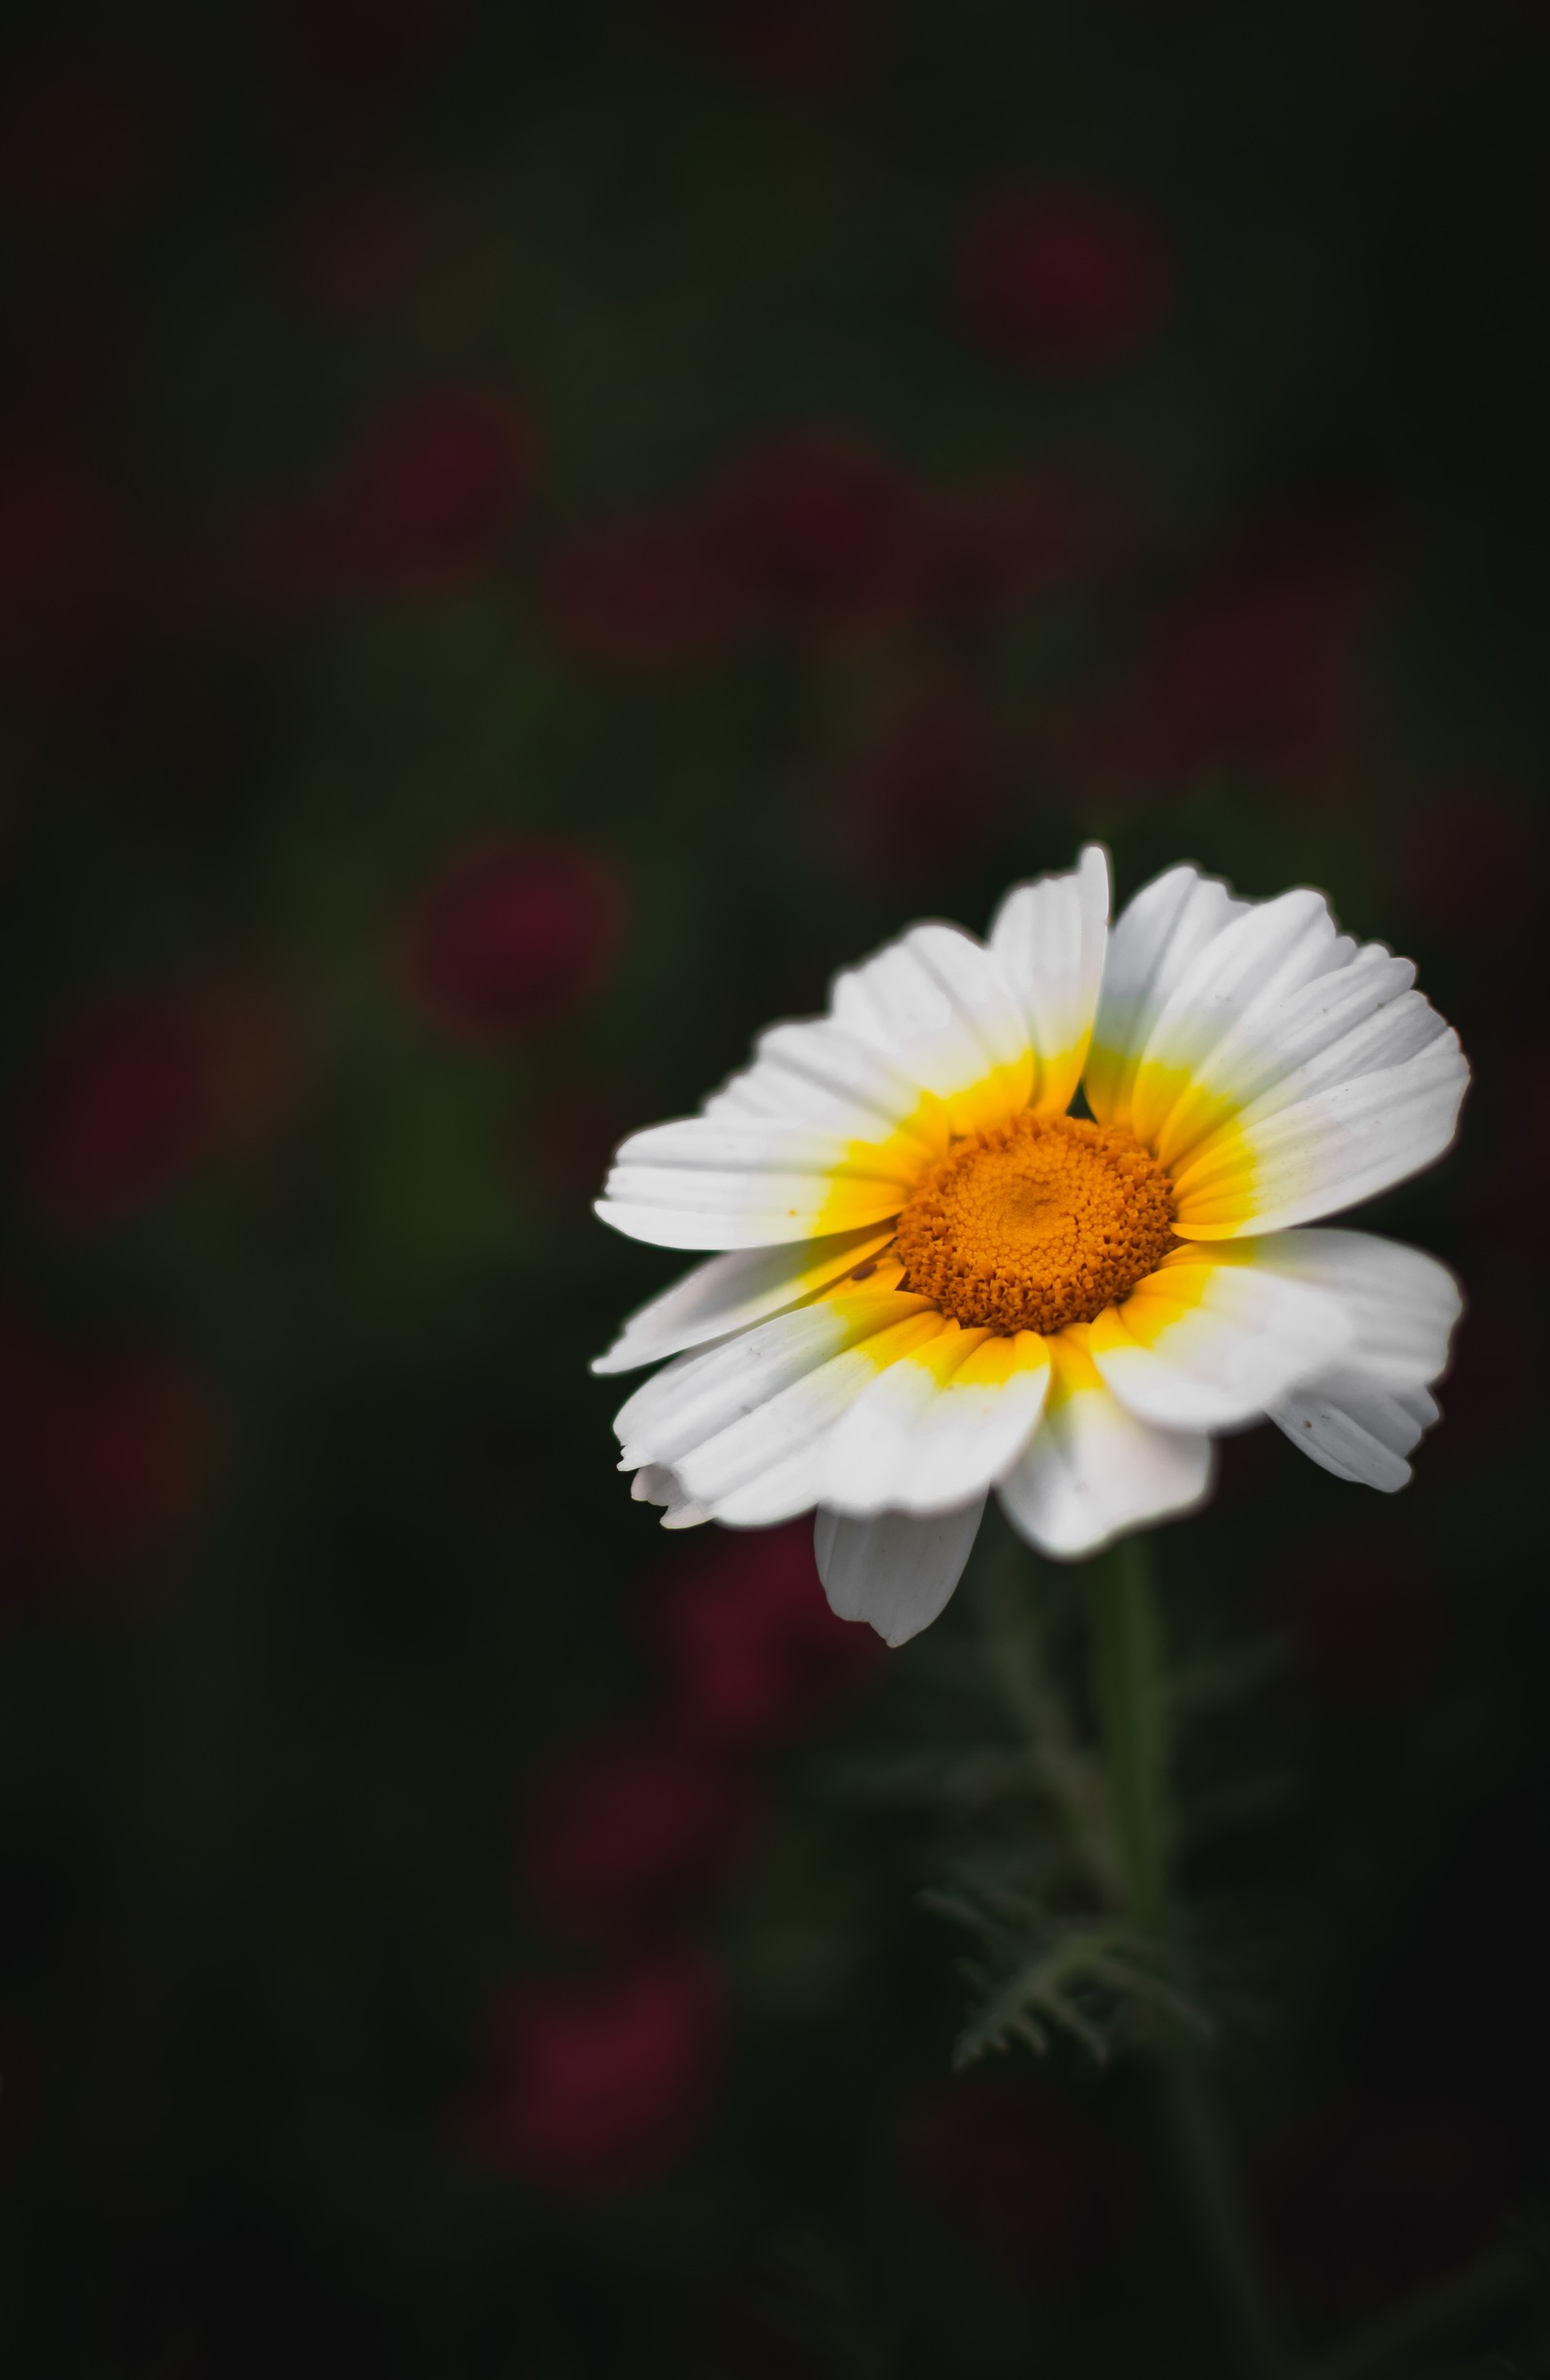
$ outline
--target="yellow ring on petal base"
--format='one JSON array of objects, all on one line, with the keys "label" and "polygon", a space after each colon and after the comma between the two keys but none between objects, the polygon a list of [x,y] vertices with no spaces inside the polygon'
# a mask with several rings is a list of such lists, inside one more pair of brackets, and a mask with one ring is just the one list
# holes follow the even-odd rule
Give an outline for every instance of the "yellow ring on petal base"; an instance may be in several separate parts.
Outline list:
[{"label": "yellow ring on petal base", "polygon": [[1130,1293],[1175,1244],[1175,1204],[1169,1174],[1129,1131],[1070,1117],[1042,1118],[1024,1113],[961,1140],[924,1176],[900,1215],[894,1253],[905,1268],[902,1284],[961,1323],[1006,1332],[1028,1329],[1048,1336],[1093,1318]]}]

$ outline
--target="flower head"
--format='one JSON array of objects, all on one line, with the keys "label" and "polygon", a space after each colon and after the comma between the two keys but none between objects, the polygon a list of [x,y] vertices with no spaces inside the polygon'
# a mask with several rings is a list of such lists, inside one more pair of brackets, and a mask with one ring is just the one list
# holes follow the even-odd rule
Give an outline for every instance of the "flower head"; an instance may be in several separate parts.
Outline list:
[{"label": "flower head", "polygon": [[1377,1236],[1310,1227],[1418,1171],[1448,1146],[1469,1073],[1456,1036],[1414,988],[1411,963],[1340,933],[1320,893],[1303,889],[1254,904],[1185,864],[1137,893],[1110,931],[1106,856],[1090,846],[1075,870],[1014,888],[983,943],[946,924],[922,924],[835,983],[825,1018],[777,1025],[698,1116],[636,1133],[620,1149],[598,1212],[621,1231],[662,1246],[721,1251],[632,1319],[596,1369],[615,1372],[671,1358],[622,1408],[616,1424],[636,1497],[665,1506],[665,1525],[764,1526],[815,1509],[818,1562],[832,1607],[899,1644],[936,1616],[956,1585],[992,1488],[1017,1531],[1047,1555],[1075,1558],[1210,1493],[1214,1436],[1267,1417],[1336,1476],[1391,1491],[1406,1483],[1461,1302],[1450,1273],[1433,1258]]}]

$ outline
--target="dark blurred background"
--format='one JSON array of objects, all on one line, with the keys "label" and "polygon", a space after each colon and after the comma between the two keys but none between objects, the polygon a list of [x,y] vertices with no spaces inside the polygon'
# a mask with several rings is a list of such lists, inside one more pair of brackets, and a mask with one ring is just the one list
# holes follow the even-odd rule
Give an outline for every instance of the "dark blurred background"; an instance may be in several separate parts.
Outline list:
[{"label": "dark blurred background", "polygon": [[[1442,1425],[1395,1501],[1336,1484],[1264,1429],[1231,1445],[1215,1507],[1159,1540],[1169,1629],[1188,1649],[1272,1648],[1189,1739],[1189,1873],[1252,2203],[1293,2330],[1317,2348],[1502,2239],[1534,2240],[1550,2191],[1541,1912],[1550,1839],[1540,1328],[1550,1082],[1538,1016],[1544,656],[1543,98],[1533,7],[1032,9],[980,0],[648,0],[541,11],[423,0],[40,11],[0,107],[8,365],[0,396],[0,1105],[7,1148],[0,1327],[0,2322],[17,2375],[528,2374],[535,2380],[995,2380],[1231,2372],[1157,2147],[1141,2067],[1015,2053],[950,2077],[962,1944],[919,1904],[964,1814],[943,1783],[1000,1728],[970,1595],[897,1656],[826,1614],[806,1530],[664,1537],[613,1471],[614,1384],[585,1366],[676,1260],[610,1237],[588,1209],[611,1143],[700,1100],[768,1018],[819,1008],[829,972],[925,912],[982,927],[1002,888],[1105,836],[1123,893],[1183,856],[1261,895],[1315,881],[1350,927],[1412,952],[1477,1068],[1461,1149],[1370,1217],[1448,1256],[1472,1300]],[[1411,2373],[1550,2373],[1543,2282],[1382,2366]],[[1077,1581],[1026,1560],[1026,1587],[1069,1630]]]}]

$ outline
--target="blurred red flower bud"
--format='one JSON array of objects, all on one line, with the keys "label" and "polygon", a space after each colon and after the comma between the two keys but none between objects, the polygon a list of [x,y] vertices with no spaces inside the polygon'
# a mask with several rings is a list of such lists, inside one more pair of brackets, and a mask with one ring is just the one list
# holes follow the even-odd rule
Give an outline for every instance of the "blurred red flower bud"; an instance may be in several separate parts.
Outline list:
[{"label": "blurred red flower bud", "polygon": [[609,861],[596,851],[556,838],[512,837],[485,841],[457,855],[422,896],[411,924],[407,964],[410,986],[425,1011],[454,1036],[485,1040],[528,1029],[574,1006],[598,988],[617,952],[624,914],[623,884]]},{"label": "blurred red flower bud", "polygon": [[905,2143],[905,2170],[957,2229],[1026,2270],[1064,2270],[1102,2250],[1112,2231],[1122,2192],[1112,2152],[1070,2111],[1034,2091],[989,2078],[971,2078],[948,2088],[915,2118]]},{"label": "blurred red flower bud", "polygon": [[485,389],[450,384],[403,394],[382,408],[311,521],[303,522],[299,542],[316,549],[316,577],[324,584],[420,595],[448,592],[479,578],[497,561],[531,482],[534,453],[532,425],[505,397]]},{"label": "blurred red flower bud", "polygon": [[835,1618],[824,1598],[813,1552],[811,1520],[757,1532],[718,1532],[663,1564],[652,1583],[645,1622],[667,1670],[683,1724],[712,1741],[752,1746],[772,1744],[799,1736],[826,1714],[874,1667],[884,1648],[872,1631]]},{"label": "blurred red flower bud", "polygon": [[721,2057],[724,2011],[719,1979],[702,1955],[688,1946],[663,1949],[617,1969],[584,1978],[536,1980],[516,1987],[496,2005],[487,2023],[486,2079],[461,2127],[468,2145],[486,2160],[540,2185],[566,2192],[604,2192],[653,2180],[671,2169],[693,2146],[711,2107]]},{"label": "blurred red flower bud", "polygon": [[916,491],[897,468],[849,434],[820,429],[776,435],[754,447],[727,467],[709,492],[710,535],[732,587],[778,624],[820,631],[877,625],[906,611],[918,593],[925,565],[925,514]]},{"label": "blurred red flower bud", "polygon": [[45,1053],[32,1087],[24,1164],[35,1197],[56,1221],[84,1228],[106,1225],[152,1202],[192,1168],[211,1144],[213,1116],[208,1049],[196,1018],[172,1004],[148,998],[103,1006],[66,1023]]},{"label": "blurred red flower bud", "polygon": [[720,563],[701,522],[693,515],[664,511],[633,515],[579,530],[551,555],[545,578],[545,609],[552,631],[563,648],[583,666],[642,674],[691,666],[726,648],[746,622],[748,603]]},{"label": "blurred red flower bud", "polygon": [[1034,189],[1009,192],[987,204],[971,222],[962,240],[957,268],[959,310],[971,338],[1004,360],[1036,371],[1064,375],[1095,371],[1119,364],[1144,346],[1163,321],[1173,298],[1174,269],[1169,248],[1158,227],[1135,208],[1107,194],[1067,189]]},{"label": "blurred red flower bud", "polygon": [[752,1847],[759,1801],[753,1781],[705,1748],[676,1739],[659,1728],[636,1728],[601,1736],[564,1749],[533,1782],[522,1829],[521,1869],[536,1905],[554,1926],[580,1938],[610,1939],[659,1928],[730,1877]]}]

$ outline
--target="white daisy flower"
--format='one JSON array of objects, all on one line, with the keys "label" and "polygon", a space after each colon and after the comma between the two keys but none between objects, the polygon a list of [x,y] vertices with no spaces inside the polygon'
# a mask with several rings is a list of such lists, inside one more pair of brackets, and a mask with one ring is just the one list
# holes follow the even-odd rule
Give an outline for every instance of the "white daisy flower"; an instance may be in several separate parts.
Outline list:
[{"label": "white daisy flower", "polygon": [[1215,1436],[1267,1417],[1336,1476],[1389,1491],[1406,1484],[1461,1302],[1453,1277],[1433,1257],[1370,1234],[1308,1227],[1416,1173],[1449,1145],[1469,1073],[1457,1037],[1414,988],[1411,963],[1339,933],[1322,895],[1305,889],[1254,904],[1182,864],[1142,890],[1110,930],[1107,856],[1089,846],[1075,870],[1014,888],[982,943],[950,924],[922,924],[834,983],[826,1018],[777,1024],[698,1115],[634,1134],[620,1148],[597,1212],[625,1234],[666,1247],[721,1251],[632,1318],[596,1370],[612,1373],[672,1358],[627,1400],[615,1423],[636,1497],[665,1506],[664,1525],[764,1526],[815,1509],[818,1564],[832,1607],[899,1644],[931,1622],[954,1590],[992,1489],[1017,1531],[1044,1554],[1072,1559],[1208,1496]]}]

